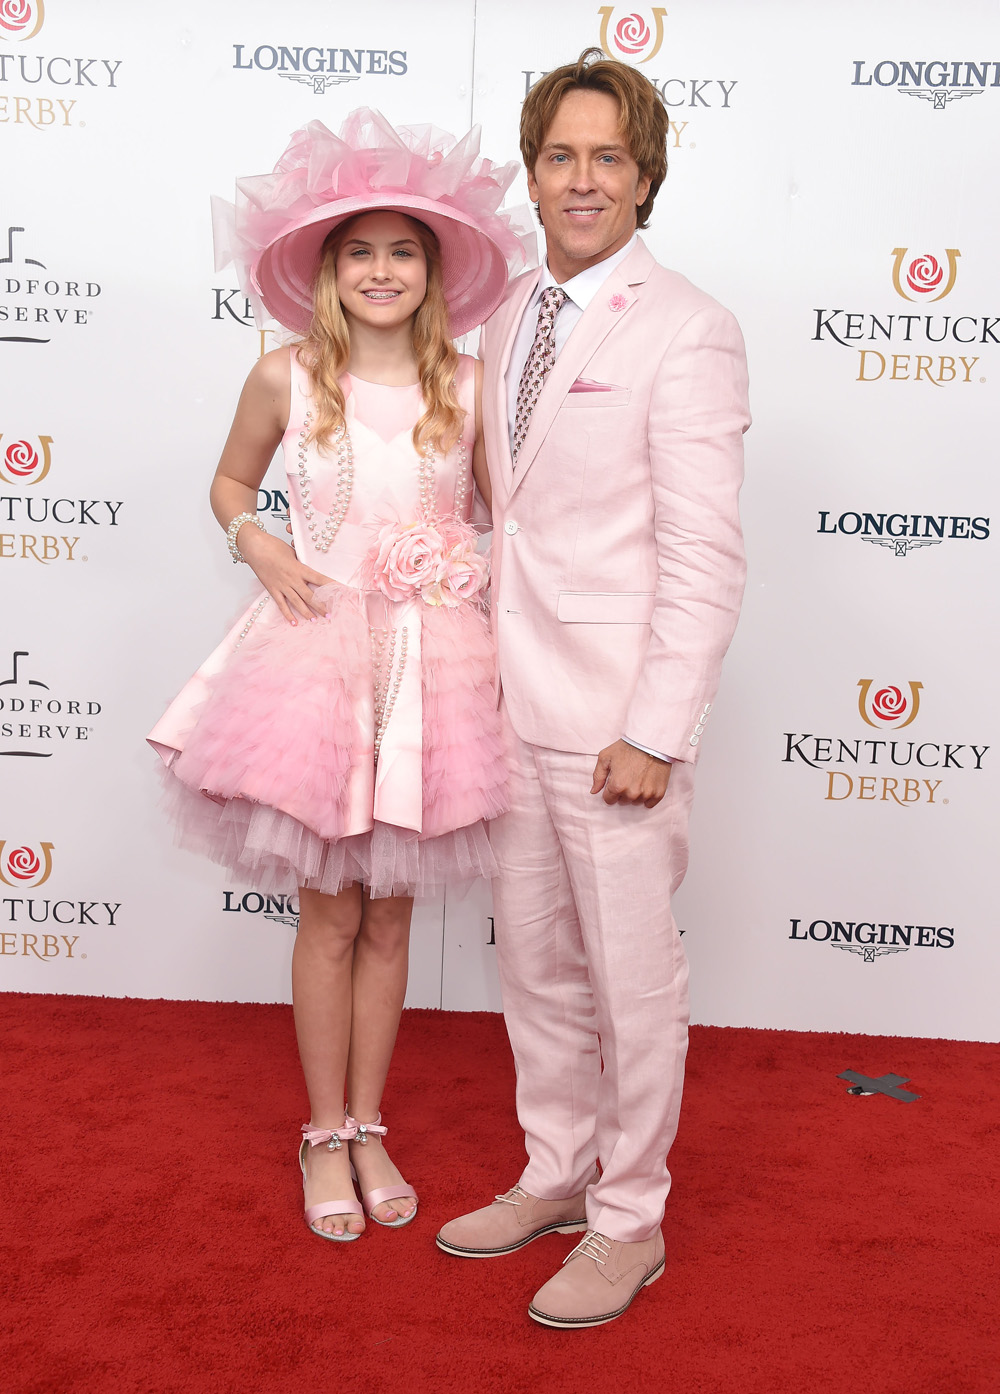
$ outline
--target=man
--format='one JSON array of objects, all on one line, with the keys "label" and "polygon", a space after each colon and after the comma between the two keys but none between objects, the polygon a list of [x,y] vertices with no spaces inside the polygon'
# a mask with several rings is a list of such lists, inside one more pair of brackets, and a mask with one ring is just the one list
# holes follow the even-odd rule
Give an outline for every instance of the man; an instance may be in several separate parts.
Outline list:
[{"label": "man", "polygon": [[687,967],[669,904],[685,870],[693,768],[739,608],[744,572],[737,503],[748,414],[744,344],[732,316],[681,276],[658,265],[639,238],[666,170],[667,113],[648,79],[592,50],[540,80],[523,103],[520,145],[547,242],[547,265],[518,279],[483,331],[484,419],[494,510],[494,609],[502,690],[512,749],[512,809],[493,825],[498,962],[507,1026],[517,1067],[517,1103],[529,1160],[518,1184],[491,1205],[444,1225],[437,1244],[462,1258],[506,1255],[546,1232],[587,1232],[558,1273],[533,1297],[528,1313],[539,1323],[572,1329],[615,1319],[664,1268],[661,1220],[670,1181],[665,1160],[677,1128],[687,1036]]}]

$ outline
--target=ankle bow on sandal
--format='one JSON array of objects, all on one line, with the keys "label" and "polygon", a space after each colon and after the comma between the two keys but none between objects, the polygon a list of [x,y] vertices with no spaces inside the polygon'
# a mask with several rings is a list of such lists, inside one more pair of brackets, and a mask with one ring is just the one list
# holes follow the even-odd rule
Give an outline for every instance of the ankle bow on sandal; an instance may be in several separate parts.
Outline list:
[{"label": "ankle bow on sandal", "polygon": [[[304,1216],[306,1224],[313,1233],[324,1239],[336,1242],[351,1242],[361,1237],[361,1232],[352,1232],[345,1229],[340,1235],[317,1227],[317,1221],[332,1215],[363,1216],[363,1211],[353,1192],[349,1199],[339,1199],[323,1202],[305,1208]],[[351,1119],[345,1118],[345,1123],[336,1129],[315,1128],[311,1123],[302,1125],[301,1131],[303,1135],[299,1150],[299,1161],[305,1188],[306,1176],[305,1159],[310,1148],[325,1144],[330,1151],[340,1150],[343,1144],[352,1140],[357,1136],[357,1126]]]},{"label": "ankle bow on sandal", "polygon": [[[383,1227],[398,1228],[409,1224],[416,1216],[419,1202],[416,1192],[403,1180],[388,1186],[373,1189],[362,1195],[361,1201],[365,1215],[375,1223]],[[348,1129],[354,1128],[354,1135],[351,1139],[365,1146],[370,1136],[384,1137],[388,1130],[382,1123],[380,1112],[373,1123],[359,1123],[348,1115],[345,1121]],[[372,1213],[375,1206],[389,1201],[411,1197],[416,1202],[410,1215],[399,1216],[393,1221],[381,1220]],[[357,1173],[352,1163],[351,1171],[353,1179],[357,1180]]]}]

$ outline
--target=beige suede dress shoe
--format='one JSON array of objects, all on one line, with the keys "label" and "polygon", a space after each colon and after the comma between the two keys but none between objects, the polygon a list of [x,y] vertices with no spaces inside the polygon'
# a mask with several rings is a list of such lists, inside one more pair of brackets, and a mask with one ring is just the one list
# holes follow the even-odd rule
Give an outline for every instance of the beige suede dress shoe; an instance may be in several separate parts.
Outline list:
[{"label": "beige suede dress shoe", "polygon": [[567,1257],[560,1271],[540,1289],[529,1306],[528,1313],[538,1323],[559,1328],[587,1328],[611,1321],[624,1313],[640,1289],[654,1282],[664,1271],[664,1242],[659,1229],[649,1240],[636,1242],[613,1241],[593,1230],[589,1231]]},{"label": "beige suede dress shoe", "polygon": [[500,1256],[517,1250],[542,1235],[550,1233],[578,1233],[587,1229],[585,1210],[586,1190],[566,1199],[548,1200],[536,1197],[516,1186],[502,1195],[498,1195],[492,1204],[446,1223],[436,1238],[437,1246],[447,1253],[463,1258],[484,1258]]}]

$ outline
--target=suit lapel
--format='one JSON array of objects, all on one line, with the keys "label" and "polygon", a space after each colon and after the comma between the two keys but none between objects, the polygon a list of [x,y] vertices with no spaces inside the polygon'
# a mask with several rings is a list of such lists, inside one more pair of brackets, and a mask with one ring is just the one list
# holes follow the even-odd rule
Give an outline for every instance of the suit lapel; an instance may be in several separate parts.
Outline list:
[{"label": "suit lapel", "polygon": [[533,275],[526,275],[515,285],[513,294],[498,314],[499,322],[495,330],[496,340],[499,351],[492,383],[497,426],[496,437],[500,443],[500,459],[496,462],[501,467],[509,486],[513,471],[509,439],[506,375],[515,339],[527,304],[537,286],[541,271],[540,266]]},{"label": "suit lapel", "polygon": [[511,493],[517,488],[529,470],[571,387],[605,338],[628,320],[629,313],[638,298],[635,288],[646,280],[654,260],[640,239],[634,250],[606,280],[571,333],[546,380],[534,409],[513,477]]}]

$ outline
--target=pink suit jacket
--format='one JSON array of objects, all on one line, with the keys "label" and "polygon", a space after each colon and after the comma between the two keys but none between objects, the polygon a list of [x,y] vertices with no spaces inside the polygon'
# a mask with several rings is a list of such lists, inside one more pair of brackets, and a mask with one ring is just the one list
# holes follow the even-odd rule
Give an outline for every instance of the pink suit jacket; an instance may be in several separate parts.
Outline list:
[{"label": "pink suit jacket", "polygon": [[613,271],[569,336],[541,392],[515,469],[510,454],[505,376],[515,334],[540,272],[529,272],[511,284],[504,301],[483,329],[480,352],[485,361],[484,428],[493,493],[493,606],[500,679],[513,727],[522,740],[554,749],[593,754],[622,736],[682,761],[695,761],[739,611],[745,573],[737,500],[742,474],[742,434],[749,424],[744,344],[734,316],[681,276],[659,265],[640,239],[632,253]]}]

